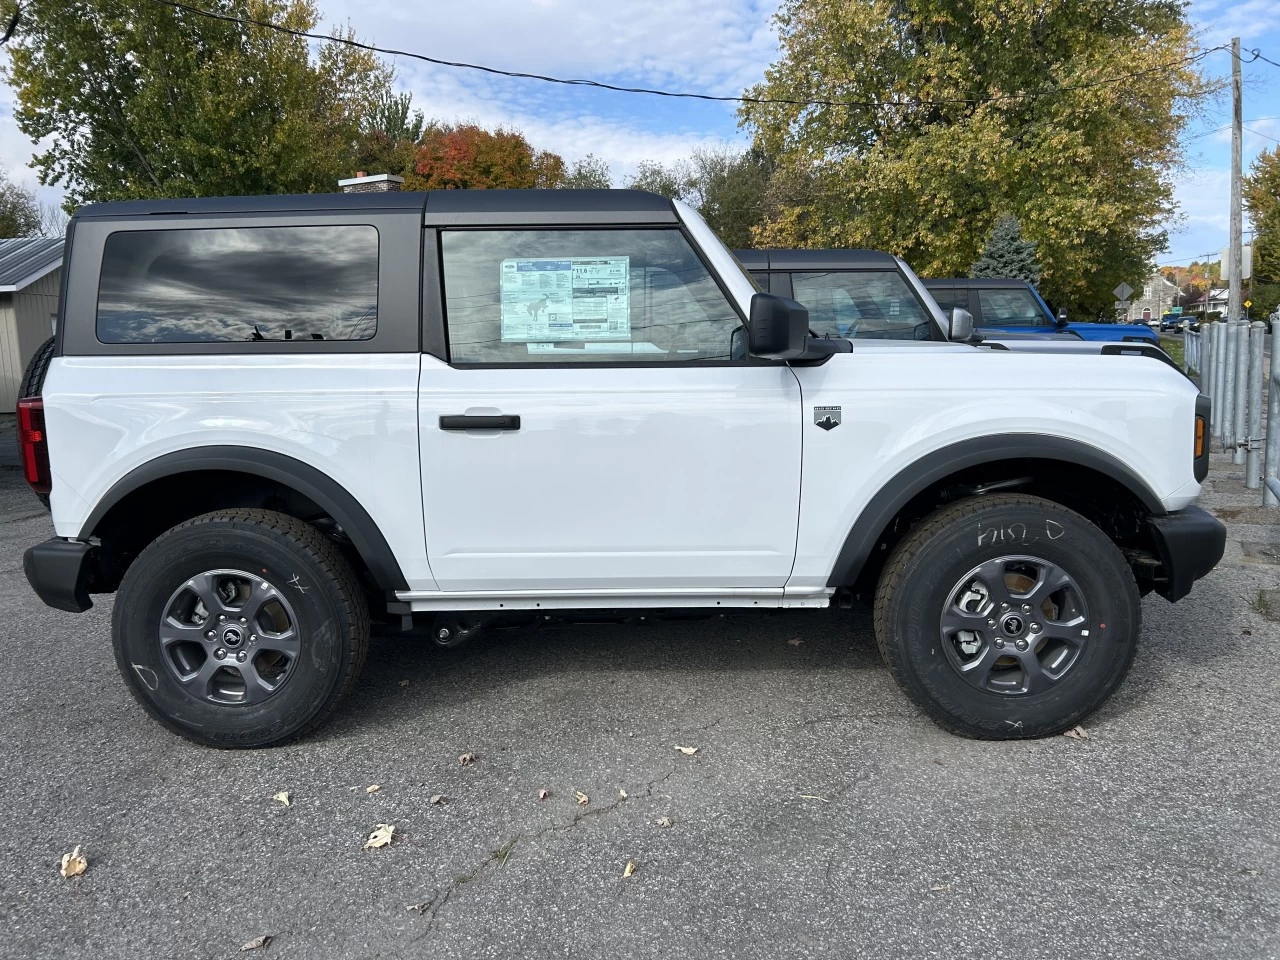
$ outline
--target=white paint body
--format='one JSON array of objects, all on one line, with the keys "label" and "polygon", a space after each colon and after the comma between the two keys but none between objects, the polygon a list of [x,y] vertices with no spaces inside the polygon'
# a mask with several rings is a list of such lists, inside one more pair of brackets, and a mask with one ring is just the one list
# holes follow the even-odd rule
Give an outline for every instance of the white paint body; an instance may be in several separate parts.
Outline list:
[{"label": "white paint body", "polygon": [[[1086,443],[1124,463],[1173,511],[1188,505],[1200,491],[1191,471],[1195,387],[1173,369],[1149,358],[985,350],[959,344],[860,340],[819,366],[762,365],[467,369],[411,354],[80,357],[54,359],[43,390],[54,482],[51,502],[57,535],[74,539],[109,488],[131,470],[167,453],[212,445],[249,446],[285,454],[324,472],[355,497],[382,531],[410,586],[400,597],[419,609],[826,605],[827,583],[844,539],[867,504],[895,475],[931,452],[968,439],[1015,433],[1059,437]],[[677,204],[691,234],[723,277],[745,317],[754,289],[696,214]],[[519,432],[452,432],[438,428],[441,414],[500,414],[521,416]],[[814,406],[841,406],[843,424],[829,432],[814,425]]]}]

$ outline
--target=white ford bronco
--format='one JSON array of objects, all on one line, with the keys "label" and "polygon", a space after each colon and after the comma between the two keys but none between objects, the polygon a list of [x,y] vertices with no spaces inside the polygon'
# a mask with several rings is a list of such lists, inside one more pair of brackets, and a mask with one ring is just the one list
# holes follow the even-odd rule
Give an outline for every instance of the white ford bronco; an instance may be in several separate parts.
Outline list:
[{"label": "white ford bronco", "polygon": [[[70,222],[56,340],[34,362],[18,422],[27,480],[49,502],[56,537],[27,550],[24,571],[39,597],[58,610],[86,611],[94,593],[114,593],[113,642],[120,673],[143,708],[173,731],[210,746],[264,746],[299,736],[321,722],[355,683],[374,623],[450,639],[494,618],[584,611],[722,611],[732,608],[829,608],[872,597],[878,647],[903,691],[946,729],[977,738],[1036,737],[1071,728],[1120,685],[1135,653],[1144,593],[1178,600],[1221,559],[1225,528],[1193,504],[1207,471],[1206,401],[1184,375],[1152,356],[980,348],[971,342],[964,310],[944,316],[909,269],[882,340],[813,336],[799,303],[760,291],[700,218],[684,204],[633,191],[450,191],[125,202],[85,207]],[[909,337],[894,335],[893,316],[912,326]]]}]

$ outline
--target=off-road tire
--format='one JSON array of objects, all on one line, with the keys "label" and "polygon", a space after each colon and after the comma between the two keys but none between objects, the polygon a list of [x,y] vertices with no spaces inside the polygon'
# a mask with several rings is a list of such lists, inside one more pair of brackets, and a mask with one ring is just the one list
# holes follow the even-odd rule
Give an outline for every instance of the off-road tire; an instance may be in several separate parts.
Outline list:
[{"label": "off-road tire", "polygon": [[[1132,571],[1117,546],[1086,518],[1054,502],[1031,496],[1010,494],[975,497],[943,509],[921,523],[894,549],[878,583],[874,617],[877,644],[896,682],[911,699],[940,726],[956,734],[979,739],[1017,739],[1049,736],[1069,730],[1094,712],[1120,685],[1132,664],[1141,623],[1140,596]],[[1086,603],[1089,637],[1067,673],[1045,691],[1009,695],[978,688],[965,679],[944,651],[940,620],[952,592],[978,565],[1013,554],[1040,557],[1071,575]]]},{"label": "off-road tire", "polygon": [[[129,567],[116,596],[113,617],[113,643],[117,665],[131,693],[152,716],[170,730],[200,744],[223,748],[250,748],[277,745],[303,736],[324,721],[352,688],[363,666],[369,639],[369,613],[353,569],[335,545],[314,527],[286,514],[266,510],[236,509],[209,513],[173,527],[145,548]],[[159,638],[160,623],[176,590],[203,571],[243,570],[259,576],[285,598],[298,621],[300,649],[281,688],[259,703],[224,704],[201,699],[184,686],[166,661]]]}]

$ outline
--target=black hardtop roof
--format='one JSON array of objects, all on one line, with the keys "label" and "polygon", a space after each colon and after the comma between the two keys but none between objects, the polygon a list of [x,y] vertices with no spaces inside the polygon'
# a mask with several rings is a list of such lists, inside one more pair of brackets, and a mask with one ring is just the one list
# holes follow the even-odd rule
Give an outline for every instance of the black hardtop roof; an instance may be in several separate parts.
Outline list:
[{"label": "black hardtop roof", "polygon": [[1032,286],[1028,281],[1015,278],[921,278],[926,287],[936,287],[947,286],[971,288],[999,288],[1028,287]]},{"label": "black hardtop roof", "polygon": [[771,248],[751,250],[738,250],[734,252],[745,268],[755,270],[839,270],[896,267],[897,261],[893,255],[882,251],[859,249],[836,250],[792,249]]},{"label": "black hardtop roof", "polygon": [[535,221],[600,223],[613,222],[678,222],[671,200],[655,194],[633,190],[514,189],[510,190],[443,190],[423,192],[398,192],[336,193],[118,201],[88,205],[77,210],[76,218],[133,217],[156,215],[182,215],[288,213],[358,210],[386,212],[414,210],[424,213],[429,223],[526,223]]}]

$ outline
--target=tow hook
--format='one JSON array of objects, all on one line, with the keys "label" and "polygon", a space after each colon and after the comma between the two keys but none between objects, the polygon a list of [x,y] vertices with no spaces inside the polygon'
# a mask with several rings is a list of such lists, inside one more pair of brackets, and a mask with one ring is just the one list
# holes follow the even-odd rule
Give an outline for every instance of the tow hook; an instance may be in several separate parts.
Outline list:
[{"label": "tow hook", "polygon": [[469,640],[482,630],[484,625],[480,622],[453,620],[440,620],[433,625],[431,635],[434,642],[439,646],[447,648],[457,647]]}]

